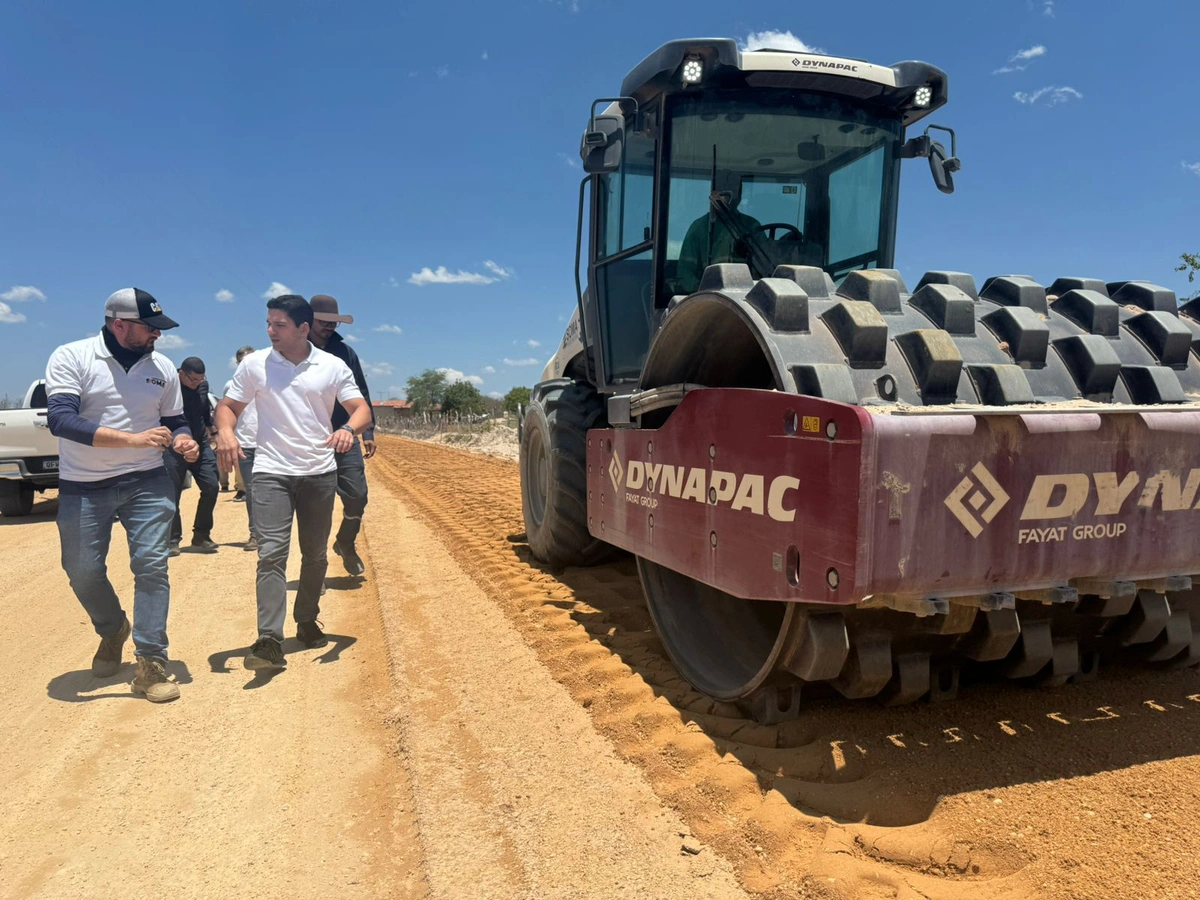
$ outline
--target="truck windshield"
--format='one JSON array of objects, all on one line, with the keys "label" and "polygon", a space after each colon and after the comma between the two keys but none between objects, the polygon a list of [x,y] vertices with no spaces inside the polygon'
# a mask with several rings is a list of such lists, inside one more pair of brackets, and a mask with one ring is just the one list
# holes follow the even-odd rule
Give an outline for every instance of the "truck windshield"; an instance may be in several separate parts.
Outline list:
[{"label": "truck windshield", "polygon": [[706,265],[725,262],[746,262],[755,278],[767,277],[780,264],[819,266],[836,278],[853,269],[889,265],[893,247],[900,123],[837,98],[782,92],[750,91],[675,95],[668,106],[669,134],[667,220],[662,297],[695,292]]}]

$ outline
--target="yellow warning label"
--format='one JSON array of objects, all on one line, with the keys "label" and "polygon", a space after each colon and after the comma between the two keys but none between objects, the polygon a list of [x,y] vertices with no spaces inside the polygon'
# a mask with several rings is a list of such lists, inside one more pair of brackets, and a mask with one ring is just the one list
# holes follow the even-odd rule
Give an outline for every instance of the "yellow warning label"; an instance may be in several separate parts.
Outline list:
[{"label": "yellow warning label", "polygon": [[820,418],[816,416],[804,416],[802,419],[802,429],[804,432],[815,433],[819,433],[820,429]]}]

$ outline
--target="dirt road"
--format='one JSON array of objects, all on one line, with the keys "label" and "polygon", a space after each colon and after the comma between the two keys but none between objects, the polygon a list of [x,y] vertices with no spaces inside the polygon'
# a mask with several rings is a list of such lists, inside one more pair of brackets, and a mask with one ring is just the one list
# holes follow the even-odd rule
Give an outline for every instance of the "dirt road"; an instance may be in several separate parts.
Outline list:
[{"label": "dirt road", "polygon": [[[0,608],[10,629],[0,679],[6,686],[6,727],[0,737],[0,776],[6,804],[0,823],[0,898],[230,897],[497,898],[558,897],[743,898],[729,864],[712,852],[681,853],[687,828],[632,764],[619,757],[490,600],[457,567],[433,534],[380,485],[376,486],[364,541],[369,568],[365,580],[347,577],[335,558],[321,615],[333,643],[315,651],[287,641],[288,670],[266,679],[243,670],[240,660],[254,636],[253,554],[244,552],[245,510],[222,493],[213,536],[222,546],[214,556],[185,553],[172,561],[171,673],[181,686],[181,700],[158,707],[129,693],[131,648],[119,676],[95,680],[88,669],[96,641],[59,565],[54,499],[40,501],[32,518],[0,521]],[[108,569],[120,596],[131,596],[123,529],[117,525]],[[196,491],[187,491],[184,520],[190,522]]]},{"label": "dirt road", "polygon": [[[1003,684],[964,689],[956,704],[883,709],[867,704],[826,703],[784,727],[760,727],[688,690],[666,661],[650,627],[631,562],[553,573],[533,565],[523,543],[517,470],[513,462],[387,437],[370,471],[372,495],[364,532],[365,580],[348,578],[334,559],[321,617],[335,642],[315,651],[288,641],[289,670],[267,680],[242,670],[239,659],[253,636],[253,555],[242,551],[244,508],[222,493],[214,538],[223,545],[216,557],[186,554],[172,561],[172,671],[181,685],[181,700],[158,708],[128,693],[129,663],[114,679],[92,679],[87,667],[96,642],[59,566],[54,499],[40,501],[33,519],[0,520],[0,607],[11,630],[0,673],[7,688],[0,760],[6,814],[0,818],[0,897],[311,896],[426,898],[1052,898],[1197,897],[1200,677],[1194,672],[1108,673],[1097,682],[1044,693]],[[116,528],[109,568],[121,596],[130,597],[124,533]]]}]

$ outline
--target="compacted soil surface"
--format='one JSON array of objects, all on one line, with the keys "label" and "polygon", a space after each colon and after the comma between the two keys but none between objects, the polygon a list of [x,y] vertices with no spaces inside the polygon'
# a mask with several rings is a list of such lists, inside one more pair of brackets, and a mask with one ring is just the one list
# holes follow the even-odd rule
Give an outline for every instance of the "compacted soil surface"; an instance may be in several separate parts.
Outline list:
[{"label": "compacted soil surface", "polygon": [[[956,702],[885,709],[867,702],[818,701],[796,722],[764,727],[690,690],[674,671],[653,632],[630,557],[591,569],[548,570],[532,560],[524,541],[517,465],[510,460],[385,435],[368,468],[372,492],[360,545],[367,573],[351,578],[332,554],[321,618],[332,643],[311,651],[289,638],[286,670],[270,677],[245,671],[240,659],[254,638],[254,554],[243,551],[245,508],[224,492],[217,508],[216,555],[185,553],[171,561],[171,676],[180,684],[181,699],[158,707],[130,693],[132,647],[118,676],[96,680],[88,668],[97,641],[60,568],[53,493],[40,500],[32,517],[0,520],[0,611],[9,628],[0,674],[6,687],[0,757],[5,813],[0,819],[0,897],[174,897],[621,898],[1184,898],[1200,896],[1200,675],[1193,671],[1108,670],[1097,681],[1046,692],[1003,682],[965,685]],[[124,531],[117,525],[109,561],[110,576],[128,607],[133,603]],[[184,493],[184,525],[191,521],[195,490]]]}]

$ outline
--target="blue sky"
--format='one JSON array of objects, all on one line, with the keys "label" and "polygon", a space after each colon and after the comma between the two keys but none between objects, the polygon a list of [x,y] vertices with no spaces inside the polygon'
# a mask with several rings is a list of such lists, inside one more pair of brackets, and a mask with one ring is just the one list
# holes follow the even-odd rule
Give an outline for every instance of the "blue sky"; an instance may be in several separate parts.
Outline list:
[{"label": "blue sky", "polygon": [[[579,139],[592,98],[614,95],[625,72],[659,44],[675,38],[786,31],[810,47],[887,65],[905,59],[923,59],[948,71],[951,102],[931,119],[957,129],[963,166],[953,197],[936,192],[923,159],[908,162],[902,184],[897,264],[913,284],[927,268],[1030,274],[1046,283],[1061,275],[1150,280],[1187,293],[1187,281],[1172,270],[1181,251],[1199,252],[1200,130],[1194,117],[1200,6],[1192,2],[1115,3],[1108,0],[928,0],[919,4],[863,0],[853,3],[572,0],[521,0],[499,3],[95,3],[10,0],[0,10],[0,394],[20,395],[57,345],[96,331],[107,294],[126,285],[148,289],[183,326],[170,334],[187,345],[161,348],[177,362],[190,353],[204,357],[218,386],[228,378],[231,352],[242,344],[265,345],[264,296],[279,284],[304,295],[332,293],[357,320],[350,327],[376,396],[401,395],[406,378],[429,367],[451,369],[491,394],[536,381],[572,310]],[[446,284],[442,272],[476,277]]]}]

